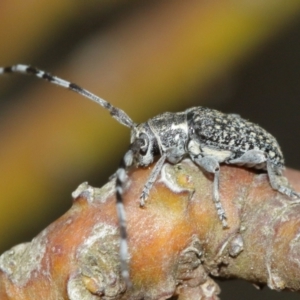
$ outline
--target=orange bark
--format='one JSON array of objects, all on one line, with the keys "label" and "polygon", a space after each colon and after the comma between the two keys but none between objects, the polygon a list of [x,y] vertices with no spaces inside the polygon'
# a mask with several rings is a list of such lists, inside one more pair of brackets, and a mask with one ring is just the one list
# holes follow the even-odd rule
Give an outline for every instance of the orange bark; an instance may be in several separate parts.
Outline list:
[{"label": "orange bark", "polygon": [[[212,178],[187,160],[174,166],[166,164],[163,169],[161,179],[157,181],[144,208],[140,208],[138,199],[147,177],[152,168],[132,170],[129,175],[125,203],[127,215],[128,238],[130,255],[130,275],[134,286],[128,290],[119,274],[119,238],[115,204],[114,182],[110,182],[99,190],[83,183],[73,194],[75,199],[71,209],[37,236],[32,242],[19,245],[4,253],[0,258],[0,300],[15,299],[87,299],[167,299],[177,294],[179,300],[192,299],[218,299],[219,288],[209,276],[210,274],[224,278],[237,277],[261,284],[268,284],[270,288],[300,290],[299,254],[299,205],[271,189],[266,174],[258,174],[254,171],[232,166],[222,166],[220,184],[221,201],[227,215],[229,228],[223,229],[212,200]],[[297,179],[299,173],[291,173],[291,178]]]}]

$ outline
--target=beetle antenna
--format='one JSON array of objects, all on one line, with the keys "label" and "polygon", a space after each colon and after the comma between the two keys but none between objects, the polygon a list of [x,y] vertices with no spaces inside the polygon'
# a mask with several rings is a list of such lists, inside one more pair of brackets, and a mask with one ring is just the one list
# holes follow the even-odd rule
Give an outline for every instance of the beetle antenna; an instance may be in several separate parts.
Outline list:
[{"label": "beetle antenna", "polygon": [[112,116],[114,118],[120,123],[128,127],[133,128],[137,126],[126,113],[122,110],[113,106],[112,104],[85,89],[82,88],[76,84],[67,81],[61,78],[52,75],[42,70],[36,68],[29,65],[18,64],[13,66],[5,67],[0,67],[0,74],[11,73],[19,73],[23,74],[32,75],[50,82],[56,85],[61,86],[72,91],[81,95],[99,104],[104,108],[108,110]]}]

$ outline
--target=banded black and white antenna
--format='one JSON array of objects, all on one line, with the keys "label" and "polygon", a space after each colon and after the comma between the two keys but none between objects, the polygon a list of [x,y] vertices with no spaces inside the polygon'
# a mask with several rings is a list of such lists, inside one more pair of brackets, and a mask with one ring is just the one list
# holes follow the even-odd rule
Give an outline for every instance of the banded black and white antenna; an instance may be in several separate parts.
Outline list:
[{"label": "banded black and white antenna", "polygon": [[82,88],[76,84],[70,82],[58,77],[53,76],[49,73],[31,66],[20,64],[7,67],[0,67],[0,74],[11,73],[19,73],[29,75],[33,75],[37,77],[45,80],[59,86],[63,87],[81,95],[97,103],[109,111],[113,118],[114,118],[120,123],[130,128],[134,128],[137,126],[128,115],[122,110],[113,106],[112,104],[85,89]]},{"label": "banded black and white antenna", "polygon": [[[109,111],[113,118],[114,118],[121,124],[134,130],[135,130],[137,126],[127,114],[122,110],[113,106],[112,104],[85,89],[82,88],[76,84],[70,82],[58,77],[53,76],[49,73],[31,66],[29,65],[19,64],[7,67],[0,67],[0,74],[19,73],[27,75],[32,75],[45,80],[55,85],[63,87],[83,96],[88,99],[93,101]],[[116,191],[117,211],[120,233],[120,258],[121,274],[127,285],[127,287],[131,287],[131,282],[129,278],[129,271],[128,262],[129,258],[127,238],[126,221],[126,216],[123,201],[123,188],[126,177],[126,169],[133,165],[134,156],[139,150],[143,142],[137,139],[134,143],[130,145],[129,149],[124,156],[116,173]]]}]

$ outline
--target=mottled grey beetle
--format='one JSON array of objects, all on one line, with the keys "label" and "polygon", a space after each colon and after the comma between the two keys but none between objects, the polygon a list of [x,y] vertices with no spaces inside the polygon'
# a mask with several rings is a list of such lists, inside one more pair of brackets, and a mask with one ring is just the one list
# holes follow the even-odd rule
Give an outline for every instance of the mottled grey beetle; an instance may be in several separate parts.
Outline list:
[{"label": "mottled grey beetle", "polygon": [[119,221],[121,239],[120,244],[120,255],[122,275],[128,285],[130,284],[128,266],[128,252],[125,215],[123,203],[123,187],[126,180],[126,171],[131,165],[142,166],[147,166],[153,163],[155,156],[160,156],[147,181],[144,186],[140,199],[140,205],[144,206],[145,202],[154,183],[158,176],[165,161],[176,164],[185,157],[190,157],[194,163],[209,173],[214,174],[213,189],[213,197],[218,215],[224,227],[227,227],[226,215],[219,200],[219,185],[220,163],[243,165],[252,168],[262,169],[267,171],[272,188],[294,199],[300,198],[300,194],[283,183],[282,172],[284,168],[284,161],[282,153],[276,139],[264,129],[233,114],[225,114],[215,110],[202,107],[193,107],[183,112],[173,113],[167,112],[152,118],[141,124],[135,124],[125,112],[113,106],[103,99],[76,85],[38,69],[24,65],[17,65],[0,69],[0,74],[13,72],[31,74],[55,84],[69,89],[99,104],[108,110],[113,117],[120,123],[131,128],[131,139],[129,149],[125,154],[116,173],[116,187],[117,209]]}]

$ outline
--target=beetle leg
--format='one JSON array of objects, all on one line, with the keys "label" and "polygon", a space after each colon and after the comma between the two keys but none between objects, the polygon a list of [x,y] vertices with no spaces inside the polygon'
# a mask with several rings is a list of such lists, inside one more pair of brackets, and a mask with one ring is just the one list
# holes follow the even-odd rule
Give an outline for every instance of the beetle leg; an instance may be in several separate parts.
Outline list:
[{"label": "beetle leg", "polygon": [[193,161],[207,172],[214,174],[213,189],[213,198],[219,219],[220,219],[224,228],[228,227],[226,219],[227,219],[225,212],[220,201],[219,189],[219,185],[220,167],[218,160],[215,157],[211,156],[205,156],[203,157],[199,155],[197,156],[191,156]]},{"label": "beetle leg", "polygon": [[145,201],[148,197],[150,191],[159,174],[166,159],[166,154],[163,154],[158,161],[154,167],[150,175],[147,180],[146,184],[145,184],[142,192],[140,198],[140,205],[142,208],[145,204]]},{"label": "beetle leg", "polygon": [[267,169],[270,182],[271,185],[273,189],[278,191],[283,194],[288,196],[293,199],[300,199],[300,194],[295,191],[291,188],[287,186],[287,182],[286,178],[279,173],[274,166],[270,161],[267,161]]},{"label": "beetle leg", "polygon": [[231,164],[242,165],[246,165],[251,168],[253,167],[257,167],[262,164],[266,165],[265,164],[266,160],[267,162],[266,155],[263,151],[257,150],[249,150],[239,157],[238,158],[229,160],[227,163]]}]

